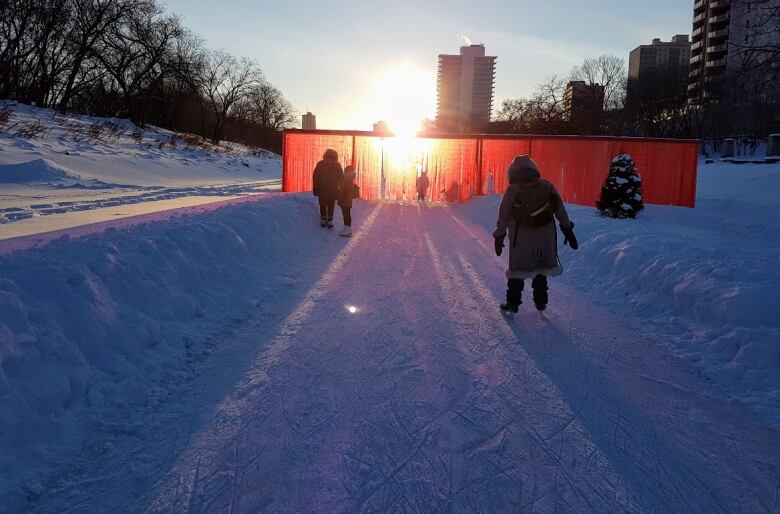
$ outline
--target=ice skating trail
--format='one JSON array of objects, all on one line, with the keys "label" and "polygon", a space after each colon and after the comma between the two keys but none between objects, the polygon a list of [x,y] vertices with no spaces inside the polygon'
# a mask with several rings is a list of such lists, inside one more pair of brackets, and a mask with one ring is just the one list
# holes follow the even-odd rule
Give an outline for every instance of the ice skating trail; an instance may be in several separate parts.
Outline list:
[{"label": "ice skating trail", "polygon": [[292,307],[272,327],[262,313],[213,345],[220,350],[205,361],[187,392],[161,408],[156,428],[119,438],[107,451],[96,437],[80,470],[74,463],[68,487],[45,494],[30,510],[68,512],[574,512],[695,512],[718,513],[778,512],[778,435],[727,402],[670,354],[662,342],[643,330],[641,320],[622,317],[584,301],[563,278],[552,281],[550,310],[542,316],[527,301],[515,319],[505,319],[497,309],[505,286],[502,262],[494,257],[489,236],[449,209],[377,204],[365,209],[362,226]]}]

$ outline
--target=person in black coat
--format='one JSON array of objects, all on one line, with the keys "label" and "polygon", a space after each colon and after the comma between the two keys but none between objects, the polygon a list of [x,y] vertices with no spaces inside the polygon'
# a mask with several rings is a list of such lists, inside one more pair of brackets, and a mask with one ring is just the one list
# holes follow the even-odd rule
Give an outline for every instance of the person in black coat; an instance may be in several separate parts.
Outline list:
[{"label": "person in black coat", "polygon": [[426,200],[427,193],[430,183],[427,172],[423,171],[416,181],[417,197],[418,201],[423,202]]},{"label": "person in black coat", "polygon": [[320,214],[321,219],[320,223],[321,227],[333,228],[333,217],[336,202],[340,194],[340,188],[344,173],[341,165],[338,161],[338,155],[335,150],[329,149],[324,153],[323,159],[317,164],[313,173],[313,194],[319,198]]},{"label": "person in black coat", "polygon": [[340,231],[339,235],[347,237],[352,236],[352,223],[351,210],[354,196],[356,173],[353,166],[346,166],[341,185],[341,191],[338,203],[342,211],[344,223],[344,228]]}]

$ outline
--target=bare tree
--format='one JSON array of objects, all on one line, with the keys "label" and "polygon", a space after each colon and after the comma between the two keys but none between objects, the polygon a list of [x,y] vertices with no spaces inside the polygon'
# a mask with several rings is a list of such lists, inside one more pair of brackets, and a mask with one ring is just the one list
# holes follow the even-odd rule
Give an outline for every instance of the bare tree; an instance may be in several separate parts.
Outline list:
[{"label": "bare tree", "polygon": [[208,55],[203,72],[201,85],[214,119],[214,126],[211,138],[216,143],[220,142],[226,119],[237,102],[246,98],[250,91],[262,81],[262,75],[256,64],[247,59],[238,59],[223,51],[213,51]]},{"label": "bare tree", "polygon": [[65,112],[73,95],[77,80],[81,76],[83,81],[86,82],[94,78],[89,75],[83,67],[87,58],[94,54],[96,44],[114,24],[119,22],[128,12],[132,12],[143,0],[72,0],[73,6],[73,26],[68,38],[72,60],[71,69],[65,81],[62,96],[60,100],[60,111]]},{"label": "bare tree", "polygon": [[150,1],[137,6],[124,22],[111,27],[101,38],[95,52],[95,58],[101,62],[122,94],[122,107],[121,116],[127,116],[141,126],[144,120],[139,104],[145,104],[140,91],[149,88],[154,81],[160,80],[164,70],[164,59],[171,49],[172,42],[184,33],[177,17],[162,15],[160,8]]},{"label": "bare tree", "polygon": [[284,129],[294,126],[297,120],[297,113],[293,106],[287,101],[282,92],[266,81],[263,81],[248,89],[245,101],[247,114],[259,129],[268,133],[278,132]]},{"label": "bare tree", "polygon": [[598,84],[604,87],[604,106],[606,110],[622,109],[625,100],[627,73],[625,61],[620,57],[609,55],[603,55],[597,58],[586,58],[581,65],[575,67],[570,74],[570,81],[583,81],[590,85]]},{"label": "bare tree", "polygon": [[553,76],[538,85],[531,99],[513,99],[504,101],[496,117],[496,121],[490,129],[494,132],[556,134],[564,133],[567,129],[565,98],[566,82],[560,76]]},{"label": "bare tree", "polygon": [[295,110],[278,89],[264,81],[259,68],[251,61],[236,58],[225,53],[204,51],[202,41],[184,28],[175,16],[167,15],[156,0],[0,0],[0,98],[12,98],[22,102],[97,115],[128,117],[140,126],[148,121],[171,129],[197,133],[218,140],[226,136],[252,144],[270,144],[277,148],[278,130],[296,123]]}]

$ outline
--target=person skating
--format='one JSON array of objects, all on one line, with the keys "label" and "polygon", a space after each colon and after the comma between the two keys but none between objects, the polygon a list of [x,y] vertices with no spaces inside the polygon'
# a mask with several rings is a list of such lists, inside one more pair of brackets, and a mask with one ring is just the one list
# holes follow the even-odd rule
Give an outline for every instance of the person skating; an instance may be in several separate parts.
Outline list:
[{"label": "person skating", "polygon": [[352,235],[352,222],[351,211],[353,200],[355,197],[355,185],[356,173],[351,165],[345,168],[341,184],[338,202],[343,214],[344,227],[339,233],[340,236],[349,237]]},{"label": "person skating", "polygon": [[430,182],[428,177],[427,172],[423,171],[416,181],[417,200],[421,202],[425,202],[427,194],[427,191],[430,186]]},{"label": "person skating", "polygon": [[508,170],[510,184],[503,197],[500,205],[496,229],[493,234],[496,254],[501,256],[507,231],[509,236],[509,267],[506,274],[508,279],[506,302],[500,306],[502,311],[516,313],[521,303],[525,279],[532,279],[533,298],[536,308],[541,311],[546,309],[548,302],[548,278],[560,275],[563,270],[557,253],[557,234],[555,223],[556,217],[566,237],[564,244],[570,244],[574,250],[579,247],[573,232],[573,224],[570,220],[561,197],[552,183],[542,178],[537,164],[526,154],[515,157]]},{"label": "person skating", "polygon": [[320,223],[321,227],[333,228],[333,217],[336,202],[340,194],[340,186],[344,172],[341,165],[338,161],[338,155],[336,151],[332,149],[328,149],[324,154],[323,158],[316,166],[313,173],[313,194],[318,197],[320,210]]}]

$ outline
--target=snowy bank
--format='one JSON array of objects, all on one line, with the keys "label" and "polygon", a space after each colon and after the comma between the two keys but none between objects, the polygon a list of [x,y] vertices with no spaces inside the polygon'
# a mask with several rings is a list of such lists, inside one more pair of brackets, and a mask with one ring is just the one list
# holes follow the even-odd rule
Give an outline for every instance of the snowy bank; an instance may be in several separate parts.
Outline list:
[{"label": "snowy bank", "polygon": [[326,263],[345,243],[337,237],[323,238],[311,195],[261,197],[208,212],[122,229],[115,229],[78,239],[62,238],[42,248],[0,256],[0,496],[6,500],[39,495],[48,470],[78,448],[86,434],[103,430],[131,433],[142,428],[145,413],[172,391],[166,384],[187,379],[189,364],[205,351],[208,338],[233,326],[250,311],[272,313],[284,308],[297,284],[307,288],[308,272],[315,275],[323,270],[302,268],[319,261]]},{"label": "snowy bank", "polygon": [[8,223],[40,216],[99,209],[112,206],[151,202],[198,195],[219,197],[246,194],[264,190],[279,190],[282,163],[278,155],[232,143],[224,143],[218,146],[192,135],[175,133],[154,127],[141,129],[124,120],[72,115],[64,116],[54,111],[0,101],[0,106],[11,114],[0,127],[0,223]]},{"label": "snowy bank", "polygon": [[[616,311],[646,320],[648,332],[660,334],[676,352],[737,401],[742,401],[774,423],[780,423],[780,319],[776,314],[780,301],[780,267],[776,264],[780,250],[780,234],[774,226],[780,215],[780,165],[739,166],[720,163],[700,166],[697,209],[649,206],[634,220],[618,220],[599,217],[594,208],[568,206],[581,247],[576,253],[564,248],[560,255],[566,271],[560,280],[575,287],[591,301],[607,304]],[[494,224],[499,197],[480,198],[459,208],[462,214],[488,229]],[[551,292],[551,308],[555,310],[555,284],[553,280]]]}]

